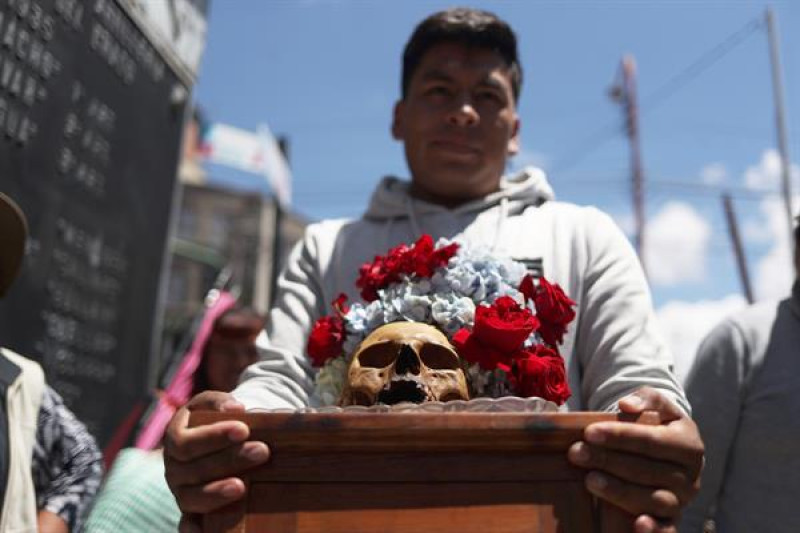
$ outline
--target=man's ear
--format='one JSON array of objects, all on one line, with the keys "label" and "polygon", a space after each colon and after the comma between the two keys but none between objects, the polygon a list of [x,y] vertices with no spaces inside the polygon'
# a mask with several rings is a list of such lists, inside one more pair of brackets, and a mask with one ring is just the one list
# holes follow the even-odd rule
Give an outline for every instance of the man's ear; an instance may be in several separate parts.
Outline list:
[{"label": "man's ear", "polygon": [[520,128],[521,124],[518,116],[516,116],[514,122],[513,126],[512,133],[508,142],[508,156],[514,156],[519,152],[520,148]]},{"label": "man's ear", "polygon": [[394,139],[399,140],[403,140],[405,135],[403,117],[402,117],[404,110],[404,100],[398,100],[395,104],[393,111],[393,117],[391,127],[391,132]]}]

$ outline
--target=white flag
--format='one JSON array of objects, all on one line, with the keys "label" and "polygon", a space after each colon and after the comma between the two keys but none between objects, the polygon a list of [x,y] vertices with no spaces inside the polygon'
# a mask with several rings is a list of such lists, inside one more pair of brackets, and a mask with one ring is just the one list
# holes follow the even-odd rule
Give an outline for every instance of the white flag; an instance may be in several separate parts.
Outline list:
[{"label": "white flag", "polygon": [[248,172],[261,175],[265,177],[281,205],[287,208],[291,203],[291,173],[287,162],[277,142],[266,125],[259,126],[257,133],[218,123],[210,125],[201,142],[201,154],[209,161]]}]

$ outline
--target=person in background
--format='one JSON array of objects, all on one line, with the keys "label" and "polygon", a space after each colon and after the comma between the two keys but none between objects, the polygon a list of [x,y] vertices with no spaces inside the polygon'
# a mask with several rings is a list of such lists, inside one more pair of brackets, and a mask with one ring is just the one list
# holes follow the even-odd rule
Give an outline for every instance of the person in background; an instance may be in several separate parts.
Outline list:
[{"label": "person in background", "polygon": [[257,361],[258,355],[255,340],[264,327],[264,318],[250,307],[235,306],[222,314],[215,322],[212,332],[204,349],[203,356],[194,377],[192,395],[208,390],[232,391],[237,385],[240,377],[245,368]]},{"label": "person in background", "polygon": [[706,520],[712,519],[717,531],[724,533],[757,532],[788,533],[800,530],[800,404],[800,225],[794,229],[794,262],[796,278],[790,295],[786,299],[759,302],[728,318],[712,330],[702,343],[686,381],[687,395],[692,405],[694,416],[706,445],[707,461],[700,493],[687,509],[681,523],[681,533],[700,533]]},{"label": "person in background", "polygon": [[328,312],[329,304],[343,291],[350,298],[357,297],[355,282],[361,265],[390,248],[428,234],[435,240],[445,237],[488,248],[501,255],[541,262],[543,275],[561,286],[577,303],[575,326],[565,335],[563,355],[572,395],[565,405],[570,410],[620,410],[634,415],[650,408],[660,414],[662,425],[650,426],[620,422],[595,423],[586,428],[583,440],[573,445],[566,458],[585,470],[587,490],[634,516],[636,532],[674,532],[679,513],[696,491],[704,451],[682,390],[671,372],[672,357],[657,328],[647,283],[632,246],[610,218],[596,209],[557,202],[543,173],[535,168],[504,177],[508,158],[520,149],[520,121],[517,110],[522,78],[515,34],[508,24],[489,12],[466,8],[453,8],[430,16],[418,25],[404,50],[400,100],[394,106],[391,131],[395,139],[402,141],[411,181],[388,177],[380,182],[363,217],[354,221],[330,220],[310,225],[290,256],[279,280],[258,363],[250,366],[233,394],[206,392],[195,397],[173,417],[166,435],[165,458],[167,479],[185,514],[184,530],[197,526],[199,516],[244,497],[247,489],[238,474],[269,459],[268,443],[248,440],[248,425],[231,420],[188,429],[189,411],[202,408],[229,411],[257,408],[301,408],[313,403],[315,371],[305,353],[307,339],[315,321]]},{"label": "person in background", "polygon": [[[39,364],[0,346],[0,481],[2,508],[0,512],[0,531],[19,533],[59,533],[80,531],[82,523],[100,485],[103,472],[101,454],[94,440],[85,427],[64,404],[60,396],[48,386]],[[27,235],[27,223],[21,210],[11,198],[0,192],[0,298],[4,295],[16,277],[23,260]]]},{"label": "person in background", "polygon": [[164,478],[164,465],[160,444],[166,422],[175,410],[189,398],[189,394],[197,394],[209,389],[225,391],[233,391],[243,370],[258,359],[254,340],[264,327],[264,319],[252,309],[238,305],[233,297],[225,292],[215,293],[189,350],[185,355],[169,387],[161,393],[158,406],[150,418],[143,426],[135,447],[122,450],[116,459],[86,524],[85,533],[106,533],[173,532],[177,530],[181,514]]}]

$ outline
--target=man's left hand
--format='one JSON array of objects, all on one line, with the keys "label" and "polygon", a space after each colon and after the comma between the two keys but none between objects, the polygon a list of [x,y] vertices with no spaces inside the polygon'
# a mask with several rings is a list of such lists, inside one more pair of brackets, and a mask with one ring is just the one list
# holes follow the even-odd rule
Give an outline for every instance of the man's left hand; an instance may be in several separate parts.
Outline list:
[{"label": "man's left hand", "polygon": [[699,490],[704,448],[697,428],[693,421],[670,400],[653,388],[644,387],[619,401],[619,408],[623,413],[639,414],[647,410],[657,411],[661,419],[661,425],[655,426],[625,422],[601,422],[588,425],[584,433],[585,441],[575,442],[568,451],[568,458],[573,464],[590,470],[586,477],[586,485],[589,491],[636,517],[634,528],[635,533],[675,533],[680,512]]},{"label": "man's left hand", "polygon": [[69,527],[65,521],[58,515],[46,510],[39,510],[37,516],[37,525],[39,533],[69,533]]}]

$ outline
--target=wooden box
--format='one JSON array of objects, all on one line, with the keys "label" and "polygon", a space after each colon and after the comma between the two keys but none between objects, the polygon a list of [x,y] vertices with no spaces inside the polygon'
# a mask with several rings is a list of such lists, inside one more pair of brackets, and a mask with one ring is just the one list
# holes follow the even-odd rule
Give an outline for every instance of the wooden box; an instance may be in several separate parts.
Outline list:
[{"label": "wooden box", "polygon": [[[584,487],[585,471],[572,466],[565,457],[570,444],[582,438],[584,426],[595,421],[620,419],[624,415],[593,413],[269,413],[227,414],[200,412],[192,414],[191,425],[233,418],[243,420],[252,428],[252,438],[265,441],[273,453],[268,464],[247,473],[248,495],[243,501],[205,516],[205,532],[245,533],[260,532],[277,533],[457,533],[614,533],[632,530],[632,518],[616,508],[597,502]],[[656,415],[648,412],[637,422],[656,423]]]}]

